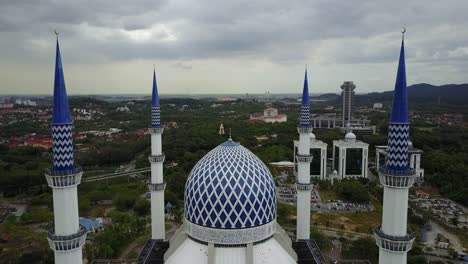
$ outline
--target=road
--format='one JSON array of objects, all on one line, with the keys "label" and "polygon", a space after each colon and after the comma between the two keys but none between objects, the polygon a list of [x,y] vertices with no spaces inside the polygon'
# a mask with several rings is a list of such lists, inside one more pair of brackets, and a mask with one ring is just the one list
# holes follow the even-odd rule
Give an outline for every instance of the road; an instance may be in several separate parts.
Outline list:
[{"label": "road", "polygon": [[463,246],[461,242],[457,236],[451,233],[445,229],[440,225],[437,223],[431,220],[432,230],[427,232],[427,240],[426,244],[427,244],[433,247],[435,246],[435,241],[437,237],[437,233],[441,234],[445,237],[450,240],[450,243],[453,248],[458,252],[462,252],[463,250]]}]

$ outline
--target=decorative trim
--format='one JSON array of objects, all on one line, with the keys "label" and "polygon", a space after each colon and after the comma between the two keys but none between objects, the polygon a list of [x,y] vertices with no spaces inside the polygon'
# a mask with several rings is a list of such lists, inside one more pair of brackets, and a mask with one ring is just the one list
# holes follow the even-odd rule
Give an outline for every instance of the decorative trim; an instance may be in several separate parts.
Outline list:
[{"label": "decorative trim", "polygon": [[166,187],[166,183],[150,183],[152,184],[148,184],[148,187],[150,191],[164,191]]},{"label": "decorative trim", "polygon": [[303,104],[302,106],[301,104],[300,121],[300,126],[303,127],[310,127],[310,105],[308,104]]},{"label": "decorative trim", "polygon": [[313,128],[309,126],[310,127],[298,127],[297,129],[299,134],[300,133],[305,133],[309,134],[307,133],[312,133],[313,129]]},{"label": "decorative trim", "polygon": [[70,251],[75,250],[84,245],[86,238],[87,231],[84,227],[80,225],[79,231],[74,234],[68,235],[56,235],[53,227],[50,231],[49,229],[47,240],[48,238],[49,245],[52,250],[56,252],[66,252]]},{"label": "decorative trim", "polygon": [[164,127],[150,127],[152,128],[148,128],[149,133],[154,134],[162,134],[164,130]]},{"label": "decorative trim", "polygon": [[381,248],[387,251],[392,252],[407,252],[412,249],[412,245],[415,239],[415,235],[413,231],[404,236],[394,236],[385,234],[381,229],[381,226],[377,226],[374,231],[374,235],[377,245]]},{"label": "decorative trim", "polygon": [[310,183],[302,183],[296,182],[296,185],[297,191],[311,191],[312,187],[312,184]]},{"label": "decorative trim", "polygon": [[164,162],[165,158],[165,155],[163,154],[159,155],[152,155],[148,156],[148,159],[150,163]]},{"label": "decorative trim", "polygon": [[408,188],[413,186],[416,176],[415,170],[410,168],[404,171],[388,169],[386,166],[380,166],[378,170],[379,177],[380,183],[384,186],[391,188],[397,188],[399,189],[404,188]]},{"label": "decorative trim", "polygon": [[45,170],[45,175],[48,185],[53,188],[66,188],[75,186],[80,185],[83,173],[81,166],[74,165],[71,169],[63,170],[58,170],[53,167],[49,168]]},{"label": "decorative trim", "polygon": [[311,155],[306,155],[296,154],[296,158],[298,162],[305,162],[309,163],[312,162],[313,158],[313,156]]},{"label": "decorative trim", "polygon": [[74,162],[73,151],[72,124],[65,124],[63,125],[51,125],[52,132],[53,154],[53,165],[56,170],[68,170],[73,167]]},{"label": "decorative trim", "polygon": [[151,111],[152,127],[157,128],[159,128],[161,126],[160,117],[161,112],[160,111],[160,106],[152,106]]},{"label": "decorative trim", "polygon": [[251,243],[267,239],[273,235],[276,231],[276,219],[266,224],[259,226],[251,228],[237,229],[223,229],[211,228],[202,226],[192,223],[185,218],[185,232],[191,237],[204,242],[225,245],[234,245]]}]

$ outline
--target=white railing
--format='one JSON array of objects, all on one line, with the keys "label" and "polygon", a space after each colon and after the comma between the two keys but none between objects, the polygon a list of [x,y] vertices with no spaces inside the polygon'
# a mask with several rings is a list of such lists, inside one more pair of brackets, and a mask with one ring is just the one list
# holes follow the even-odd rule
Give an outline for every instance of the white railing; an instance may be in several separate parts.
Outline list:
[{"label": "white railing", "polygon": [[84,245],[86,238],[87,230],[81,225],[78,232],[74,234],[70,235],[56,235],[54,229],[49,230],[47,240],[48,238],[49,245],[52,250],[57,251],[63,252],[70,251],[74,250]]},{"label": "white railing", "polygon": [[76,164],[73,168],[66,170],[57,170],[52,167],[45,170],[45,175],[48,185],[53,188],[65,188],[75,186],[81,183],[81,180],[83,173],[81,166],[76,166]]}]

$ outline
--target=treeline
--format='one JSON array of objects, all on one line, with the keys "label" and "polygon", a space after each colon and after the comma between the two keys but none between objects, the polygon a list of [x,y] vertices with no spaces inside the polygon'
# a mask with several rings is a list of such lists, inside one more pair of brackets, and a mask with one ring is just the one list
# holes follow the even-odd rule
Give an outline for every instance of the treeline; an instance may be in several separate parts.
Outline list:
[{"label": "treeline", "polygon": [[464,127],[443,127],[431,129],[432,131],[413,129],[411,137],[415,146],[422,149],[424,152],[422,159],[422,167],[425,169],[426,181],[436,186],[444,196],[468,206],[468,129]]},{"label": "treeline", "polygon": [[44,169],[51,165],[50,159],[51,153],[41,148],[29,147],[18,147],[10,149],[5,145],[0,145],[0,191],[2,191],[5,196],[12,196],[29,190],[33,186],[45,186],[46,182],[44,175]]}]

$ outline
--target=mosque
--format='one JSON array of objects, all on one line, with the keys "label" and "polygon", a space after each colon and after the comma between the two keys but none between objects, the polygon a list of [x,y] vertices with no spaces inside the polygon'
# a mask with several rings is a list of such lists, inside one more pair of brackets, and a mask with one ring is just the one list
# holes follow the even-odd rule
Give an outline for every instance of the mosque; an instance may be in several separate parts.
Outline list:
[{"label": "mosque", "polygon": [[[312,127],[310,121],[310,105],[307,74],[306,70],[305,74],[298,129],[299,137],[296,157],[298,165],[296,182],[297,194],[297,217],[296,236],[293,241],[277,222],[277,205],[275,183],[267,166],[253,153],[231,138],[206,154],[193,168],[186,182],[184,197],[184,222],[169,240],[165,236],[164,205],[164,191],[166,187],[163,176],[164,155],[162,151],[162,136],[164,129],[161,124],[161,110],[155,71],[153,77],[151,120],[151,154],[148,158],[151,165],[151,179],[148,187],[151,192],[151,215],[152,237],[146,244],[138,259],[138,263],[197,264],[222,264],[253,263],[258,264],[321,263],[323,260],[314,241],[310,239],[311,189],[310,165],[313,159],[310,152]],[[52,126],[53,148],[53,166],[45,172],[48,185],[53,189],[54,227],[48,234],[49,244],[55,255],[55,263],[82,264],[82,248],[86,239],[86,229],[79,225],[77,186],[81,183],[82,169],[73,161],[72,121],[69,110],[59,46],[57,39]],[[407,231],[406,215],[408,200],[408,189],[413,183],[415,172],[408,167],[408,121],[403,42],[402,43],[397,81],[389,131],[388,157],[380,172],[380,181],[384,188],[383,224],[375,229],[376,242],[380,249],[380,263],[406,263],[406,254],[411,248],[415,236]],[[349,140],[353,135],[346,135]]]}]

